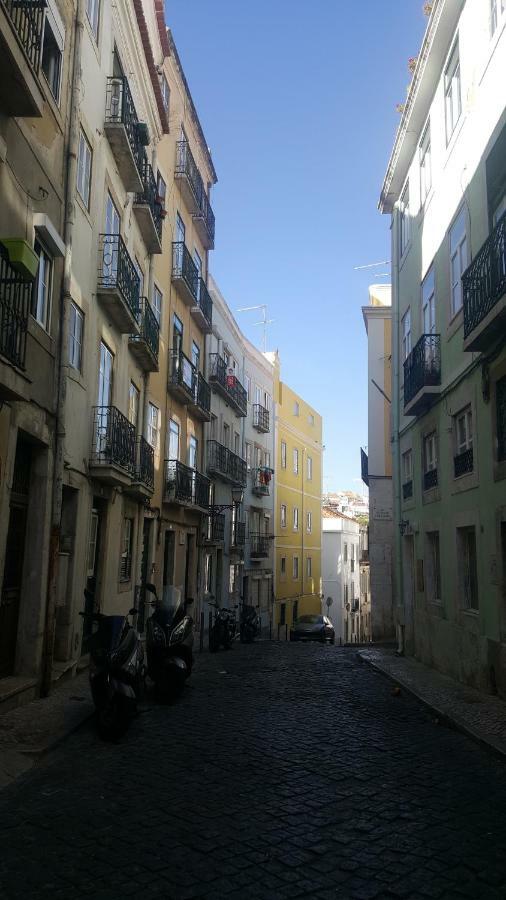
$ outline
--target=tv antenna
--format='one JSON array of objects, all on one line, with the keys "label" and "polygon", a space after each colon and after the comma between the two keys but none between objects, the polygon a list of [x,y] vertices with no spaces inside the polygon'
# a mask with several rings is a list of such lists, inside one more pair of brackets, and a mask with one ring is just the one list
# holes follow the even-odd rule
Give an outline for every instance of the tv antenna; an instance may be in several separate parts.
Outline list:
[{"label": "tv antenna", "polygon": [[[377,261],[378,262],[355,266],[353,268],[354,271],[359,271],[368,269],[377,268],[384,265],[390,265],[390,260]],[[390,272],[375,272],[373,276],[377,278],[390,277]]]},{"label": "tv antenna", "polygon": [[261,305],[256,305],[237,309],[237,312],[241,312],[257,310],[262,310],[263,317],[261,321],[252,324],[256,326],[262,326],[263,330],[262,345],[263,343],[263,352],[267,352],[267,326],[274,322],[276,320],[267,318],[267,304],[259,304]]}]

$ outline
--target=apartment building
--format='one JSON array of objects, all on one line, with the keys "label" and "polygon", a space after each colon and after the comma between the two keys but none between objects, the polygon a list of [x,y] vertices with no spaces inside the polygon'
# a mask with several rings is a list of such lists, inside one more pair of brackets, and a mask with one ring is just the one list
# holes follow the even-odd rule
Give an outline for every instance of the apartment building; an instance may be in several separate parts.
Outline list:
[{"label": "apartment building", "polygon": [[506,99],[503,85],[506,66],[506,7],[496,0],[435,0],[382,189],[379,208],[392,219],[392,262],[394,498],[396,529],[396,584],[400,602],[397,618],[401,645],[429,664],[466,683],[505,693],[506,678],[504,586],[506,582],[506,361],[504,317],[506,302]]},{"label": "apartment building", "polygon": [[360,526],[358,522],[333,508],[323,506],[322,511],[322,547],[321,556],[323,596],[323,611],[330,617],[335,629],[336,641],[341,644],[346,643],[356,643],[362,640],[364,629],[368,624],[361,621],[360,551],[361,547]]},{"label": "apartment building", "polygon": [[263,628],[268,628],[270,622],[273,574],[273,481],[274,472],[273,366],[243,335],[216,284],[211,279],[210,290],[213,301],[213,330],[207,341],[207,371],[212,393],[210,422],[206,427],[207,474],[212,480],[210,518],[205,536],[204,591],[206,615],[209,600],[221,606],[234,606],[244,602],[257,608]]},{"label": "apartment building", "polygon": [[391,426],[392,368],[392,318],[390,285],[377,284],[369,287],[369,304],[361,308],[367,335],[368,371],[368,440],[367,451],[362,450],[362,478],[369,488],[369,546],[370,562],[371,622],[373,640],[384,640],[394,636],[394,606],[392,568],[394,523],[393,507]]},{"label": "apartment building", "polygon": [[71,109],[69,85],[77,46],[73,4],[50,0],[45,4],[0,3],[0,490],[0,703],[32,698],[39,690],[44,676],[44,644],[47,634],[48,565],[54,516],[53,477],[57,452],[58,374],[62,354],[61,318],[65,260],[68,256],[66,204],[68,190],[66,145]]},{"label": "apartment building", "polygon": [[277,353],[267,353],[267,357],[274,365],[275,454],[275,515],[274,626],[290,625],[301,614],[321,612],[322,587],[321,580],[321,553],[322,447],[322,418],[309,404],[282,381],[280,375],[280,362]]}]

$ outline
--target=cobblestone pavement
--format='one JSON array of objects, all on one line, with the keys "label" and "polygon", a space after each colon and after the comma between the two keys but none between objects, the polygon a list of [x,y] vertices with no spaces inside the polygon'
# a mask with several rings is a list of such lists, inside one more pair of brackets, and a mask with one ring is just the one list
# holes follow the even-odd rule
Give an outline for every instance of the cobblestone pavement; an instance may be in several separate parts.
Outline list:
[{"label": "cobblestone pavement", "polygon": [[435,723],[430,713],[409,695],[395,692],[390,681],[358,659],[353,651],[331,647],[262,643],[202,658],[182,701],[169,709],[148,702],[124,741],[117,745],[102,744],[87,723],[35,769],[0,794],[0,898],[34,898],[115,900],[125,897],[226,900],[254,898],[445,898],[506,898],[506,763],[463,735]]}]

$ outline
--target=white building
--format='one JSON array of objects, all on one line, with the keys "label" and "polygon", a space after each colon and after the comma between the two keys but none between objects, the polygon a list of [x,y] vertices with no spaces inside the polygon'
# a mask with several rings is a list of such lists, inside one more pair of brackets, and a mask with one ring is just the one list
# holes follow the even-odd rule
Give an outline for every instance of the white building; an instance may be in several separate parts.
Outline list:
[{"label": "white building", "polygon": [[[358,522],[336,511],[322,508],[322,556],[323,612],[329,615],[335,629],[337,643],[358,642],[360,635],[360,526]],[[328,603],[329,597],[332,602]]]}]

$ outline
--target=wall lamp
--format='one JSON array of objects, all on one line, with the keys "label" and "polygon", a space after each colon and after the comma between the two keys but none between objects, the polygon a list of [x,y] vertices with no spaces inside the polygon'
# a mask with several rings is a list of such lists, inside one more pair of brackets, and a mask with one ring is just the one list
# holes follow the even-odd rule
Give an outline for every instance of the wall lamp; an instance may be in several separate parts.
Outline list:
[{"label": "wall lamp", "polygon": [[232,498],[232,503],[226,504],[214,504],[210,506],[210,511],[211,515],[219,514],[228,509],[233,509],[243,503],[244,495],[244,489],[239,485],[234,485],[231,490]]}]

